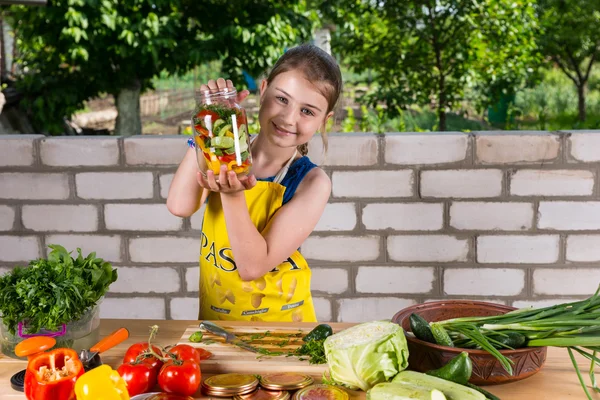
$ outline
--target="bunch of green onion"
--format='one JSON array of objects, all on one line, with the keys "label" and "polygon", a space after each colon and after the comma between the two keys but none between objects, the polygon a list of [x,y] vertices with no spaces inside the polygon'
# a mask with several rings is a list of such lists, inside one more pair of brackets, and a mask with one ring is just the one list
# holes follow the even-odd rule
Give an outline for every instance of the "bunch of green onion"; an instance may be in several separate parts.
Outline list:
[{"label": "bunch of green onion", "polygon": [[526,308],[515,310],[498,316],[457,318],[431,323],[432,330],[444,330],[455,347],[468,348],[479,348],[487,351],[496,357],[508,373],[512,374],[512,361],[505,357],[498,349],[514,349],[501,339],[510,336],[524,336],[524,346],[531,347],[551,346],[556,347],[566,347],[581,384],[588,398],[592,399],[572,352],[577,352],[591,362],[589,374],[594,392],[599,392],[594,373],[594,365],[600,365],[600,358],[596,356],[600,349],[600,286],[595,294],[586,300],[568,303],[542,308]]}]

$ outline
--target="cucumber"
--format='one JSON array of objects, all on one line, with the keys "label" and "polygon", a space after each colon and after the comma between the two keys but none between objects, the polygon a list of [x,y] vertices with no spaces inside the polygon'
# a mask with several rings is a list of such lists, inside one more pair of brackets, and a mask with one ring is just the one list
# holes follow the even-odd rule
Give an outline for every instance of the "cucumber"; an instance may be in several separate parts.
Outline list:
[{"label": "cucumber", "polygon": [[[495,336],[494,339],[499,342],[513,349],[521,348],[526,346],[527,341],[527,337],[519,333],[515,332],[506,332],[504,336]],[[505,347],[497,346],[499,348],[503,348]]]},{"label": "cucumber", "polygon": [[481,393],[468,387],[436,377],[417,372],[405,370],[399,373],[393,378],[392,383],[400,383],[438,389],[445,395],[448,400],[484,400],[487,398]]},{"label": "cucumber", "polygon": [[489,400],[500,400],[500,398],[477,386],[470,383],[467,383],[466,386],[475,390],[476,390],[481,393]]},{"label": "cucumber", "polygon": [[434,323],[430,324],[431,330],[437,344],[443,346],[454,347],[452,340],[444,328],[440,325],[434,322]]},{"label": "cucumber", "polygon": [[319,324],[305,336],[303,338],[303,342],[308,342],[316,340],[323,340],[332,335],[333,331],[330,325],[326,324]]},{"label": "cucumber", "polygon": [[223,124],[219,126],[219,130],[213,129],[213,133],[217,132],[219,132],[215,134],[222,137],[229,131],[231,131],[232,125],[230,124]]},{"label": "cucumber", "polygon": [[427,371],[426,374],[460,384],[465,385],[470,379],[472,372],[472,363],[467,352],[463,352],[453,358],[441,368],[435,370]]},{"label": "cucumber", "polygon": [[212,137],[211,143],[213,147],[218,148],[224,149],[229,148],[234,146],[234,138],[222,136]]},{"label": "cucumber", "polygon": [[385,382],[376,385],[367,391],[366,399],[369,400],[447,400],[446,396],[440,391],[434,388],[430,388],[414,385],[389,383]]},{"label": "cucumber", "polygon": [[412,313],[409,318],[411,330],[416,337],[421,340],[435,344],[436,342],[431,330],[429,323],[423,318],[417,314]]},{"label": "cucumber", "polygon": [[244,139],[247,135],[248,134],[246,125],[244,124],[243,124],[239,126],[238,131],[238,136],[240,139],[244,137]]},{"label": "cucumber", "polygon": [[222,119],[218,119],[213,123],[212,128],[213,133],[219,131],[219,127],[224,124],[225,124],[225,121]]}]

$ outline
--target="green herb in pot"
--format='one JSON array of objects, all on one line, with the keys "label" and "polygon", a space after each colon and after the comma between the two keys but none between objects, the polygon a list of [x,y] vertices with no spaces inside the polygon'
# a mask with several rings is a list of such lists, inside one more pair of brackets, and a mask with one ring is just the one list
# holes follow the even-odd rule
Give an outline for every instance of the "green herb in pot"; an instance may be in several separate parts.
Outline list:
[{"label": "green herb in pot", "polygon": [[38,259],[30,262],[28,267],[17,267],[0,277],[0,317],[10,333],[14,336],[19,322],[26,321],[26,333],[35,333],[43,329],[56,330],[63,324],[79,320],[89,308],[95,306],[98,301],[106,292],[110,284],[117,280],[117,270],[112,268],[111,264],[96,256],[93,252],[84,258],[79,248],[77,258],[72,258],[63,246],[50,245],[51,251],[47,259]]}]

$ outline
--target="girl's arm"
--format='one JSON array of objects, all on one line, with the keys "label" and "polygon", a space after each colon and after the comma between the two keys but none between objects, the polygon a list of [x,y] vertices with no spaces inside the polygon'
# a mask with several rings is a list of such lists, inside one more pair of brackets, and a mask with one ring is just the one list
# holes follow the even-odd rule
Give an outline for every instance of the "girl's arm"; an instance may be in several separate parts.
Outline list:
[{"label": "girl's arm", "polygon": [[230,243],[237,268],[241,278],[246,281],[257,279],[262,276],[287,259],[293,252],[297,250],[310,234],[318,222],[328,201],[331,190],[331,181],[324,171],[319,168],[313,168],[302,181],[292,199],[278,210],[263,232],[259,232],[251,220],[247,208],[243,191],[231,193],[221,193],[221,197]]},{"label": "girl's arm", "polygon": [[202,203],[201,198],[204,199],[208,193],[199,185],[197,178],[198,170],[196,153],[193,148],[189,148],[185,155],[176,172],[170,186],[167,201],[167,208],[173,214],[180,217],[189,217],[197,211]]}]

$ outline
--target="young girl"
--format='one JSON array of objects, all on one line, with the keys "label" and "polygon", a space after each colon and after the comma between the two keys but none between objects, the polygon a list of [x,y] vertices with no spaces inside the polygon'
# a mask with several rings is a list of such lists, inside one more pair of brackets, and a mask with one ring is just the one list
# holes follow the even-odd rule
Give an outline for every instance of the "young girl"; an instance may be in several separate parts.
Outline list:
[{"label": "young girl", "polygon": [[[217,177],[209,168],[205,177],[198,171],[195,150],[189,149],[173,178],[166,204],[171,213],[183,217],[192,215],[208,195],[208,200],[203,220],[200,261],[200,319],[287,321],[316,321],[310,289],[311,271],[298,249],[314,228],[321,216],[330,196],[331,183],[324,171],[311,162],[307,156],[307,143],[320,130],[326,148],[325,127],[341,91],[342,81],[339,67],[330,55],[313,45],[302,45],[288,50],[277,62],[266,80],[261,83],[259,119],[261,130],[251,143],[253,165],[249,176],[239,178],[223,165]],[[201,87],[201,91],[233,90],[232,82],[220,78]],[[237,95],[240,101],[249,94],[245,91]]]}]

